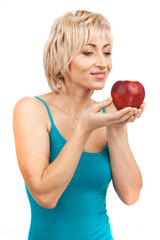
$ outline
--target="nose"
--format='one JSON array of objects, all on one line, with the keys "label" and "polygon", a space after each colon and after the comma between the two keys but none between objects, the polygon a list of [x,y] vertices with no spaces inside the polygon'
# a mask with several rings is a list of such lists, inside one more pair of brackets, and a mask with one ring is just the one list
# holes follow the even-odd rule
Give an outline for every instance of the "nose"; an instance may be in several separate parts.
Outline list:
[{"label": "nose", "polygon": [[107,67],[108,61],[106,57],[103,53],[99,53],[101,54],[97,54],[96,59],[96,66],[99,67],[104,67],[102,68]]}]

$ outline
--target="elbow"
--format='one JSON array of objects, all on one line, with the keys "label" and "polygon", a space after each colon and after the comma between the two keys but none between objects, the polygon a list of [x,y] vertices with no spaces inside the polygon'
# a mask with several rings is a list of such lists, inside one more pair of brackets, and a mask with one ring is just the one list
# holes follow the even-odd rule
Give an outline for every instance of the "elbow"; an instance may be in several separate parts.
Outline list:
[{"label": "elbow", "polygon": [[134,204],[139,200],[140,194],[141,193],[133,193],[135,194],[131,194],[127,196],[123,199],[122,200],[126,205],[130,206]]},{"label": "elbow", "polygon": [[59,199],[59,196],[57,191],[52,189],[52,192],[43,187],[42,186],[42,185],[36,182],[35,182],[31,184],[33,185],[27,185],[27,187],[30,193],[34,199],[37,203],[39,205],[44,208],[49,209],[51,209],[55,208]]},{"label": "elbow", "polygon": [[47,209],[54,209],[56,206],[57,205],[53,202],[51,202],[41,201],[43,200],[39,201],[39,205],[44,208]]},{"label": "elbow", "polygon": [[56,207],[58,201],[53,197],[49,194],[39,194],[35,199],[38,204],[42,207],[48,209],[52,209]]},{"label": "elbow", "polygon": [[137,189],[132,189],[131,191],[131,188],[125,196],[123,200],[122,200],[126,205],[130,206],[134,204],[138,201],[140,197],[140,194],[143,184],[142,182]]}]

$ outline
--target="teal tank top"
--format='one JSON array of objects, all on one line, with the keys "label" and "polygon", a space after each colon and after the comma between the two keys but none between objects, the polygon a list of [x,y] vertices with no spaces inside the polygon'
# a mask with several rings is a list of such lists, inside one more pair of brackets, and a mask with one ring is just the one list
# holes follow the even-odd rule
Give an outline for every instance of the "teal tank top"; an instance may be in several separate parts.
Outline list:
[{"label": "teal tank top", "polygon": [[[75,172],[69,184],[61,196],[55,208],[51,209],[47,209],[39,205],[34,199],[25,184],[26,190],[30,205],[31,213],[31,218],[30,227],[28,235],[28,240],[113,240],[112,234],[106,208],[106,196],[108,187],[112,177],[110,164],[108,144],[106,144],[105,148],[100,152],[93,153],[84,151],[82,153]],[[49,109],[46,103],[38,97],[35,97],[44,103],[47,109],[51,123],[51,129],[49,134],[50,142],[50,154],[49,163],[52,163],[66,143],[66,141],[56,127]],[[104,108],[102,112],[106,112]]]}]

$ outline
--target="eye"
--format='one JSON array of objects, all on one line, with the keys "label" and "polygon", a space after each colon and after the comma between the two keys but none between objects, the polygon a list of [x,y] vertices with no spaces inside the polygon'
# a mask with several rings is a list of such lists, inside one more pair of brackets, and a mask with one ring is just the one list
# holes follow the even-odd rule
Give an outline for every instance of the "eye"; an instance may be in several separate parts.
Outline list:
[{"label": "eye", "polygon": [[[88,52],[84,51],[86,52],[83,52],[81,53],[88,56],[94,54],[93,52]],[[111,55],[111,53],[110,52],[106,52],[103,54],[107,55]]]},{"label": "eye", "polygon": [[92,52],[83,52],[83,54],[89,56],[87,55],[92,55],[94,53]]},{"label": "eye", "polygon": [[110,52],[106,52],[103,54],[107,55],[111,55],[111,53]]}]

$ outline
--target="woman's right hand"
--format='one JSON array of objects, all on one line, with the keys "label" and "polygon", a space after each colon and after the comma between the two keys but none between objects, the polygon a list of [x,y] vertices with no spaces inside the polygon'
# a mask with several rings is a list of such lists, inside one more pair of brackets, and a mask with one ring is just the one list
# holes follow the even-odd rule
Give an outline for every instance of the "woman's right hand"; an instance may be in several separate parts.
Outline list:
[{"label": "woman's right hand", "polygon": [[85,132],[90,133],[94,130],[98,128],[106,126],[107,127],[114,127],[124,125],[127,123],[132,121],[133,117],[136,113],[137,112],[136,108],[128,107],[118,111],[116,110],[112,112],[105,112],[107,113],[102,112],[102,109],[107,107],[111,105],[113,101],[112,97],[109,98],[93,105],[86,109],[81,116],[81,118],[78,124],[79,127],[85,131]]}]

